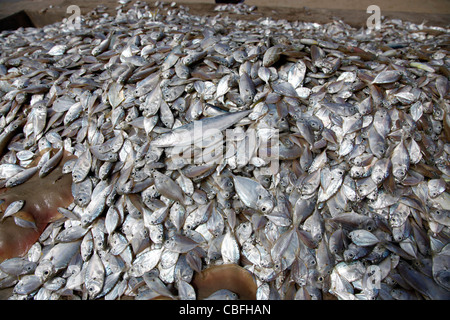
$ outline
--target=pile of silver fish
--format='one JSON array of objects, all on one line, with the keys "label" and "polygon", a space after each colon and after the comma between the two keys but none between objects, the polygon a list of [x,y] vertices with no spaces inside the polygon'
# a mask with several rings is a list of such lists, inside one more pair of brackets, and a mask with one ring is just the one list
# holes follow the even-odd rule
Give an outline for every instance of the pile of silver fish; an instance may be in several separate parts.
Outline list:
[{"label": "pile of silver fish", "polygon": [[[79,29],[66,21],[38,28],[3,31],[0,35],[0,126],[2,141],[10,136],[1,161],[1,182],[4,187],[26,182],[27,176],[19,174],[46,148],[73,153],[77,158],[64,164],[64,173],[72,174],[74,203],[59,210],[64,217],[50,224],[25,256],[8,259],[0,264],[0,288],[14,287],[11,299],[149,299],[162,296],[178,299],[196,299],[196,292],[191,282],[194,274],[215,265],[238,264],[253,275],[257,288],[256,299],[450,299],[450,228],[449,163],[450,145],[449,80],[449,29],[419,25],[394,19],[382,21],[380,30],[356,29],[339,20],[323,24],[260,18],[256,20],[233,20],[221,12],[216,16],[197,16],[181,5],[158,2],[153,5],[137,1],[118,7],[115,16],[98,9],[82,16]],[[58,157],[42,156],[38,172],[52,170]],[[235,299],[239,296],[223,289],[210,298]],[[8,207],[8,217],[21,209],[22,202]]]},{"label": "pile of silver fish", "polygon": [[243,3],[233,4],[221,4],[217,5],[214,9],[214,11],[225,12],[238,14],[245,15],[254,13],[257,8],[255,5],[250,6],[242,2]]}]

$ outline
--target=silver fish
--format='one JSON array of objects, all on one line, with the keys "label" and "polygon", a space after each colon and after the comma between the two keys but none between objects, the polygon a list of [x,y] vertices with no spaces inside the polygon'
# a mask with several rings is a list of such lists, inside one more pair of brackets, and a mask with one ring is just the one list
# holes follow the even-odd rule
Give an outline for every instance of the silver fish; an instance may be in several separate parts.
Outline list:
[{"label": "silver fish", "polygon": [[8,205],[8,206],[5,210],[0,221],[2,221],[7,217],[11,216],[15,214],[22,209],[25,204],[25,201],[23,200],[17,200]]},{"label": "silver fish", "polygon": [[221,250],[222,258],[223,259],[225,263],[237,263],[239,260],[240,256],[240,252],[237,241],[236,241],[235,237],[230,230],[224,235],[221,246]]},{"label": "silver fish", "polygon": [[243,112],[230,113],[209,118],[205,118],[198,121],[198,125],[201,130],[192,139],[192,135],[194,132],[195,122],[193,122],[177,128],[160,136],[151,142],[152,145],[156,147],[167,147],[177,145],[185,145],[191,143],[195,143],[209,137],[216,132],[215,130],[221,131],[231,126],[249,114],[251,111],[241,111]]},{"label": "silver fish", "polygon": [[37,290],[42,284],[41,280],[38,276],[34,275],[24,275],[15,286],[14,289],[14,293],[24,295],[32,293],[32,292]]},{"label": "silver fish", "polygon": [[8,274],[12,275],[17,276],[30,273],[34,271],[36,267],[36,262],[27,260],[28,259],[21,258],[17,257],[19,258],[11,258],[4,261],[0,264],[0,270]]},{"label": "silver fish", "polygon": [[21,184],[25,182],[31,178],[35,173],[39,171],[39,167],[30,167],[32,168],[25,169],[19,172],[7,180],[5,184],[5,187],[10,188]]},{"label": "silver fish", "polygon": [[400,141],[400,142],[394,149],[392,153],[391,159],[392,167],[392,172],[395,178],[402,180],[405,176],[409,168],[410,162],[410,160],[409,155],[403,141]]},{"label": "silver fish", "polygon": [[88,264],[86,268],[85,275],[85,285],[88,292],[90,298],[95,298],[101,291],[103,287],[105,280],[105,272],[103,264],[97,252],[94,253],[87,263]]},{"label": "silver fish", "polygon": [[401,76],[400,72],[399,72],[395,70],[384,70],[377,75],[372,82],[374,84],[384,84],[396,82]]},{"label": "silver fish", "polygon": [[269,214],[272,210],[274,206],[273,202],[272,197],[268,191],[258,182],[252,179],[238,176],[233,176],[234,183],[236,190],[237,194],[243,203],[247,206],[256,210],[260,210],[263,214]]},{"label": "silver fish", "polygon": [[374,235],[370,232],[366,230],[362,229],[358,229],[360,230],[353,230],[353,231],[349,233],[349,237],[351,238],[352,242],[359,246],[370,246],[375,244],[379,242],[380,240]]}]

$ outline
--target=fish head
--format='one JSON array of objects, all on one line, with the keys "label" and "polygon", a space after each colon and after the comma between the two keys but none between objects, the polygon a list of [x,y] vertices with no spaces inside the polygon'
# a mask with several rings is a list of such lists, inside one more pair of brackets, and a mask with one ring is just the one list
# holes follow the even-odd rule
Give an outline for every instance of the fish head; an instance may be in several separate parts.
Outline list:
[{"label": "fish head", "polygon": [[85,227],[89,226],[91,222],[92,222],[90,217],[87,215],[86,215],[82,217],[81,221],[81,225],[84,227]]},{"label": "fish head", "polygon": [[281,131],[285,130],[289,130],[289,126],[290,127],[288,122],[286,118],[282,117],[283,118],[278,119],[276,127],[278,129]]},{"label": "fish head", "polygon": [[258,199],[257,204],[256,204],[259,211],[263,213],[264,214],[268,214],[273,211],[274,205],[272,199],[268,198],[261,198],[263,199]]},{"label": "fish head", "polygon": [[32,272],[37,267],[37,263],[32,261],[27,261],[23,267],[23,272],[27,274],[28,273]]},{"label": "fish head", "polygon": [[101,292],[103,285],[102,281],[100,281],[96,279],[90,279],[90,280],[86,287],[88,294],[91,298],[94,298]]},{"label": "fish head", "polygon": [[220,187],[222,188],[223,192],[222,196],[223,195],[226,199],[229,199],[233,194],[234,189],[234,185],[233,181],[231,177],[226,177],[225,179],[224,177],[220,183]]},{"label": "fish head", "polygon": [[350,171],[350,174],[352,178],[359,178],[363,176],[364,174],[364,168],[362,167],[357,166],[353,166]]},{"label": "fish head", "polygon": [[316,187],[309,183],[304,183],[303,185],[302,183],[300,190],[301,188],[301,193],[304,195],[309,195],[313,193],[316,189]]},{"label": "fish head", "polygon": [[231,191],[221,191],[220,196],[221,194],[221,196],[224,200],[228,200],[232,198],[233,197],[235,193]]},{"label": "fish head", "polygon": [[52,276],[55,272],[55,270],[52,262],[51,261],[46,259],[46,260],[41,261],[35,270],[35,275],[36,275],[44,282]]},{"label": "fish head", "polygon": [[270,186],[272,180],[270,175],[261,175],[258,179],[258,180],[264,188],[268,189]]},{"label": "fish head", "polygon": [[74,200],[74,201],[78,206],[82,207],[86,207],[89,203],[91,199],[90,199],[89,195],[85,194],[79,194]]},{"label": "fish head", "polygon": [[403,166],[401,166],[394,169],[393,168],[393,173],[394,177],[398,179],[398,180],[402,180],[406,175],[407,171],[407,168]]},{"label": "fish head", "polygon": [[430,191],[428,193],[431,198],[435,198],[439,195],[438,191],[434,190]]},{"label": "fish head", "polygon": [[385,178],[384,172],[382,170],[374,168],[371,176],[373,180],[377,185],[381,183]]},{"label": "fish head", "polygon": [[356,248],[347,248],[349,249],[345,250],[343,255],[344,257],[344,261],[352,261],[356,259],[357,257],[357,252]]},{"label": "fish head", "polygon": [[379,159],[383,158],[385,154],[386,150],[386,146],[383,144],[378,144],[374,147],[373,148],[373,154]]},{"label": "fish head", "polygon": [[315,131],[321,132],[322,131],[324,127],[323,123],[318,117],[314,116],[313,116],[309,118],[308,121],[309,126]]}]

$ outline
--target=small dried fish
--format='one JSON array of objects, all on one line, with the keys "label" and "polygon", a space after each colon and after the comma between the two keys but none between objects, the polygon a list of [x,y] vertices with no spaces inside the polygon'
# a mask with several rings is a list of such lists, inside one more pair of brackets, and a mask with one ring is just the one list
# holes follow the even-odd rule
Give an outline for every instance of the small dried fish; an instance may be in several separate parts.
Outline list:
[{"label": "small dried fish", "polygon": [[[0,288],[13,287],[10,299],[320,299],[448,299],[449,224],[449,145],[450,127],[448,67],[448,28],[428,27],[397,19],[383,18],[379,30],[356,29],[339,20],[321,23],[256,18],[255,5],[216,5],[214,17],[199,17],[177,3],[133,4],[120,0],[114,15],[101,5],[80,19],[80,29],[74,30],[67,20],[40,28],[29,28],[0,32],[0,196],[1,221],[0,226]],[[13,246],[21,246],[22,257],[8,256]],[[249,16],[243,22],[228,13]],[[61,196],[68,204],[54,200]]]}]

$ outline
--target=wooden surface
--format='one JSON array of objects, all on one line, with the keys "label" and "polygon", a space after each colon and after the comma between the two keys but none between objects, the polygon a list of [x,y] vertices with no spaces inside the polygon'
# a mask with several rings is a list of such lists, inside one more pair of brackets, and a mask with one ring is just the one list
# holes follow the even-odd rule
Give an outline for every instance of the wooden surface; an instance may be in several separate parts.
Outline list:
[{"label": "wooden surface", "polygon": [[[311,22],[326,23],[334,19],[340,19],[356,28],[364,27],[370,14],[366,12],[368,6],[375,3],[380,7],[381,15],[387,18],[395,18],[420,24],[424,22],[428,26],[437,26],[446,27],[450,26],[450,0],[404,0],[400,1],[388,0],[276,0],[276,6],[269,6],[275,2],[271,0],[246,0],[245,3],[249,5],[256,5],[257,9],[253,15],[233,15],[239,19],[257,19],[261,17],[271,17],[275,19],[285,19],[291,21],[297,20]],[[86,14],[99,4],[105,4],[109,8],[108,12],[114,14],[118,4],[117,0],[90,1],[86,0],[0,0],[0,19],[22,10],[26,12],[35,26],[39,27],[61,20],[65,17],[69,17],[70,13],[65,12],[69,5],[75,4],[79,6],[82,14]],[[176,3],[190,7],[190,13],[213,16],[217,14],[214,10],[216,3],[212,0],[180,0]],[[144,1],[153,6],[154,1]]]}]

